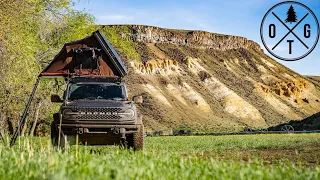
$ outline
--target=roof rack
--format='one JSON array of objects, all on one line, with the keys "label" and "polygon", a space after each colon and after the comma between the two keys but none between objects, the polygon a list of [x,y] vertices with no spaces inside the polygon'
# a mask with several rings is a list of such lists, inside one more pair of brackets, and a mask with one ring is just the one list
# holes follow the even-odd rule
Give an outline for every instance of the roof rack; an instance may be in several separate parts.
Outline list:
[{"label": "roof rack", "polygon": [[73,83],[86,82],[105,82],[116,83],[120,83],[122,82],[122,78],[120,77],[109,77],[93,76],[79,76],[77,77],[72,77],[71,80]]}]

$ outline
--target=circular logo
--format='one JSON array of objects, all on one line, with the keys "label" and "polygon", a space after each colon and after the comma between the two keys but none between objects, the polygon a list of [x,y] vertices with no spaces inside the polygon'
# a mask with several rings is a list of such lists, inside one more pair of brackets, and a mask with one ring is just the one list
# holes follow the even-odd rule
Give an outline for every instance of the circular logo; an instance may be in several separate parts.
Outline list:
[{"label": "circular logo", "polygon": [[281,60],[288,61],[294,61],[299,60],[305,57],[311,53],[317,45],[319,38],[320,33],[319,24],[318,20],[312,10],[303,4],[298,2],[292,1],[286,1],[277,4],[270,9],[265,15],[261,23],[260,30],[260,35],[264,46],[269,53],[275,57]]}]

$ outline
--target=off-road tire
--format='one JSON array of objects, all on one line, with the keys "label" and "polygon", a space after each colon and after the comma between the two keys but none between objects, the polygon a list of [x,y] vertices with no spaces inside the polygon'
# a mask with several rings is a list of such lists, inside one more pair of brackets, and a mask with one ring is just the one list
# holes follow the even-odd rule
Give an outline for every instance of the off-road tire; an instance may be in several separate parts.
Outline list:
[{"label": "off-road tire", "polygon": [[60,122],[60,114],[58,113],[54,113],[53,116],[53,122],[57,124],[61,123]]},{"label": "off-road tire", "polygon": [[56,126],[54,122],[52,122],[51,125],[51,131],[50,132],[52,145],[54,146],[58,146],[58,132],[56,128]]},{"label": "off-road tire", "polygon": [[142,150],[143,152],[144,146],[144,126],[145,125],[141,124],[136,133],[133,134],[133,147],[135,151],[140,150]]},{"label": "off-road tire", "polygon": [[143,150],[144,146],[144,126],[142,125],[140,125],[136,133],[128,135],[126,138],[126,141],[125,146],[129,149],[133,148],[135,150],[133,151]]}]

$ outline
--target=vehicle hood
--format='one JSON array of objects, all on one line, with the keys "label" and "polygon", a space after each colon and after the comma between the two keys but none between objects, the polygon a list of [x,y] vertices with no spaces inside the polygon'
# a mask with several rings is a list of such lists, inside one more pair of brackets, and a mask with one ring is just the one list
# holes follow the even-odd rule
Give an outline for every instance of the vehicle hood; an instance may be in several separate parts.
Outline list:
[{"label": "vehicle hood", "polygon": [[65,106],[80,107],[131,107],[133,106],[133,102],[131,101],[118,101],[100,100],[73,100],[75,101],[70,101],[65,103]]}]

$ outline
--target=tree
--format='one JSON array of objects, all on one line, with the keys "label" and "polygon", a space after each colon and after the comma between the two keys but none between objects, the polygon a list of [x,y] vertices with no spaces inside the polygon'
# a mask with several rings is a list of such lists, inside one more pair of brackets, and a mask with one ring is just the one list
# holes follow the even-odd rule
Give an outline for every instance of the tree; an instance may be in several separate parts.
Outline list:
[{"label": "tree", "polygon": [[290,22],[290,23],[298,21],[297,20],[296,12],[295,12],[293,7],[292,4],[288,10],[287,15],[287,19],[285,21],[286,23]]},{"label": "tree", "polygon": [[[60,50],[64,43],[82,38],[90,34],[96,29],[94,26],[94,19],[91,15],[81,11],[72,10],[73,0],[0,0],[0,130],[3,135],[13,132],[13,128],[17,125],[21,113],[24,108],[26,100],[31,92],[34,83],[39,73]],[[52,94],[62,93],[62,91],[53,89],[53,81],[41,81],[38,87],[35,99],[39,99],[42,103],[41,110],[38,115],[38,122],[47,122],[52,120],[52,114],[59,109],[59,105],[52,105],[48,97]],[[29,114],[35,114],[36,108],[31,108]],[[32,106],[36,105],[35,101]]]}]

